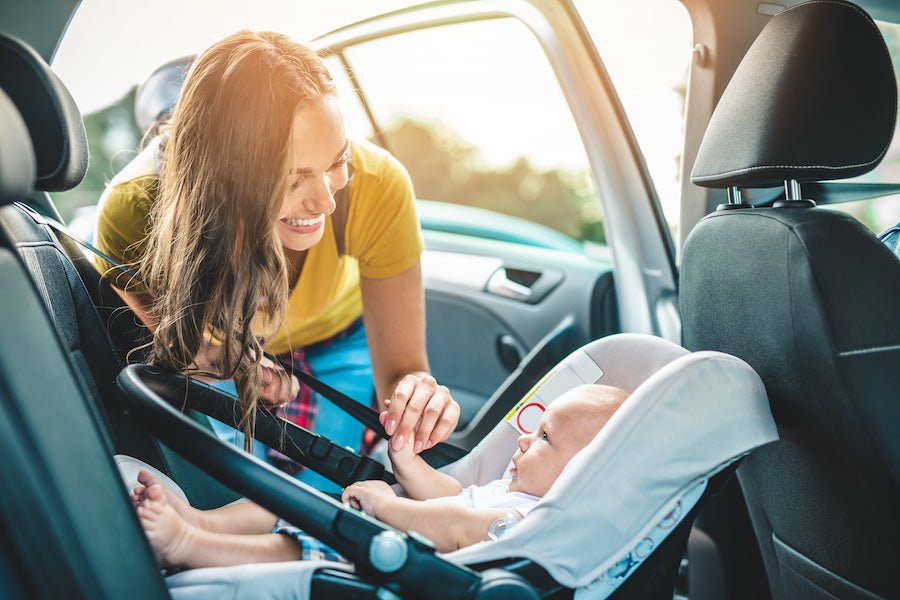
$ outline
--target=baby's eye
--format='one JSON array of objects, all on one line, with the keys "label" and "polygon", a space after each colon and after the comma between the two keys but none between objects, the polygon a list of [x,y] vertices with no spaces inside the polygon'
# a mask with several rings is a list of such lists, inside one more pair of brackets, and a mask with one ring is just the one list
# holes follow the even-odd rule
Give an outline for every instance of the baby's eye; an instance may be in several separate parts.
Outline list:
[{"label": "baby's eye", "polygon": [[548,442],[549,440],[548,436],[546,432],[543,432],[540,439]]}]

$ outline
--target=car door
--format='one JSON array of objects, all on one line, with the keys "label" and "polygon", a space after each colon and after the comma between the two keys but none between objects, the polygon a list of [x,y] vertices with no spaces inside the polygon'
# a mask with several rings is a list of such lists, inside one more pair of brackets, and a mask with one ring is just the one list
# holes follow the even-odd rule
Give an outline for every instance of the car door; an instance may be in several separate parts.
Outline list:
[{"label": "car door", "polygon": [[425,283],[428,354],[433,373],[463,407],[458,438],[470,434],[480,421],[495,423],[508,407],[493,406],[506,383],[525,369],[533,380],[587,341],[619,330],[657,333],[678,341],[679,333],[674,306],[673,254],[666,226],[661,223],[652,184],[607,76],[572,7],[562,2],[465,2],[431,5],[392,13],[332,32],[317,41],[337,80],[349,134],[368,137],[393,152],[408,169],[417,192],[425,245],[422,264]]}]

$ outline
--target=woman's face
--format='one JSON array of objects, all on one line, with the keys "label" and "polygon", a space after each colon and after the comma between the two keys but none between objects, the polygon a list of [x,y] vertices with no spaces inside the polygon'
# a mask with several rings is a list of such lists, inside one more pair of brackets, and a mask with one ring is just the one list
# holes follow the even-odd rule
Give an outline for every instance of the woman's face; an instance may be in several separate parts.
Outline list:
[{"label": "woman's face", "polygon": [[347,184],[349,148],[337,99],[332,93],[315,101],[298,107],[294,114],[290,141],[288,167],[285,174],[287,192],[281,207],[277,229],[282,245],[287,249],[297,251],[307,250],[321,239],[324,229],[325,216],[335,211],[334,193]]}]

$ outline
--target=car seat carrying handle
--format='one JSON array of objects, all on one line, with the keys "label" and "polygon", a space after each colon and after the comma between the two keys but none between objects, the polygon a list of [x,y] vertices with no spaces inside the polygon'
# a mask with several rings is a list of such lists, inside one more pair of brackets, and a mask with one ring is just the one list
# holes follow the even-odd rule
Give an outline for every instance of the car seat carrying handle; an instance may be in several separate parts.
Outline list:
[{"label": "car seat carrying handle", "polygon": [[[254,438],[343,487],[362,480],[381,479],[392,485],[396,480],[381,463],[277,416],[267,409],[258,407],[255,412],[256,422]],[[240,429],[242,411],[237,398],[207,384],[172,373],[159,371],[154,383],[168,391],[167,397],[184,401],[188,407],[236,428]]]},{"label": "car seat carrying handle", "polygon": [[[181,403],[185,389],[172,386],[172,378],[158,369],[144,365],[129,365],[118,375],[117,382],[126,402],[154,435],[180,455],[230,488],[331,546],[356,565],[358,575],[379,584],[395,584],[402,596],[453,600],[478,597],[537,598],[535,592],[522,578],[507,572],[488,572],[480,574],[436,555],[433,546],[421,536],[405,534],[342,504],[315,489],[280,472],[258,459],[224,443],[177,410],[171,403]],[[389,568],[378,552],[386,533],[391,542],[391,559]],[[204,384],[188,382],[191,386]]]}]

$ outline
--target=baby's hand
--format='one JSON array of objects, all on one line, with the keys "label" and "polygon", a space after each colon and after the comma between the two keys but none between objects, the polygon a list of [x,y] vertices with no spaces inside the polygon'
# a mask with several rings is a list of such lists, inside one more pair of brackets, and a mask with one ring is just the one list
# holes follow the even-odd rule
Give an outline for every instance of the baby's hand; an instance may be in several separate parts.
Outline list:
[{"label": "baby's hand", "polygon": [[355,483],[345,488],[342,494],[342,501],[357,509],[360,509],[370,516],[377,517],[380,509],[384,503],[395,497],[396,499],[396,494],[393,490],[386,482],[379,480],[369,480]]},{"label": "baby's hand", "polygon": [[[403,445],[399,450],[395,450],[393,444],[388,444],[388,455],[391,461],[392,465],[404,466],[414,461],[417,455],[414,451],[414,440],[410,439],[405,441]],[[387,409],[378,416],[383,426],[388,414]],[[389,404],[389,399],[385,402]]]}]

